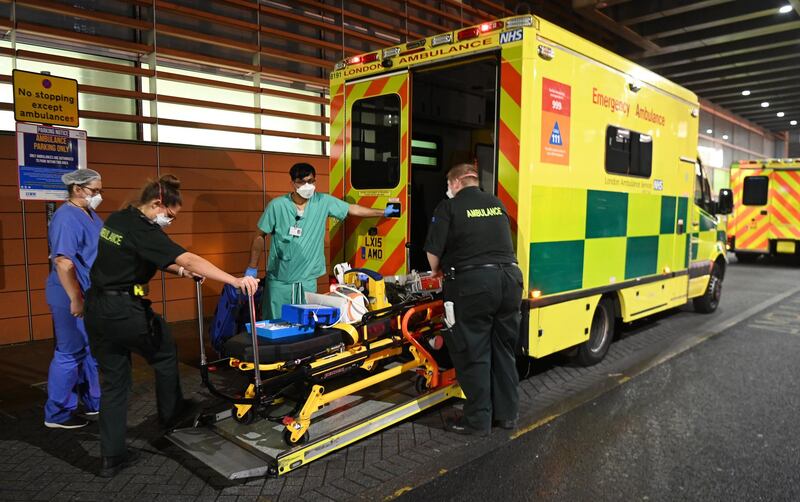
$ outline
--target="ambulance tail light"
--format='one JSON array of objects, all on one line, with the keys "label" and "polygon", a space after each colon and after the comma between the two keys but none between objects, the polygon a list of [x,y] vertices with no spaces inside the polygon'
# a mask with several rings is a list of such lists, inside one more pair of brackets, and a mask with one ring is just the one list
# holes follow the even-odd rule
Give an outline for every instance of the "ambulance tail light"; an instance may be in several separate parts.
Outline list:
[{"label": "ambulance tail light", "polygon": [[530,299],[537,299],[541,297],[542,293],[540,290],[531,290],[530,293]]}]

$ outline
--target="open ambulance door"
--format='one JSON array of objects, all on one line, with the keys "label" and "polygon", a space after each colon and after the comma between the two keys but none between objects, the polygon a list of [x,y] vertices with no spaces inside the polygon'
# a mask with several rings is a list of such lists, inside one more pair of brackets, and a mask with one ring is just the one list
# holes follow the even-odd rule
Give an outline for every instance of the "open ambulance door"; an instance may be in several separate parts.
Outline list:
[{"label": "open ambulance door", "polygon": [[[335,194],[350,203],[367,207],[384,208],[390,202],[399,203],[401,216],[392,218],[361,218],[350,216],[343,223],[341,242],[343,257],[351,266],[375,270],[386,276],[407,273],[408,196],[407,192],[410,142],[409,127],[409,72],[404,71],[346,83],[344,88],[345,136],[343,194]],[[333,249],[333,256],[337,256],[337,250]]]}]

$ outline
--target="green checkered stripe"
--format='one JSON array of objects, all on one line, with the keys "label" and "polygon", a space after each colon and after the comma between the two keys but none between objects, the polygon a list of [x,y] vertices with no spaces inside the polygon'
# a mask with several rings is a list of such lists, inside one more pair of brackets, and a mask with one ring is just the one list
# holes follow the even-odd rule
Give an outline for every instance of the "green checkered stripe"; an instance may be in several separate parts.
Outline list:
[{"label": "green checkered stripe", "polygon": [[687,269],[690,241],[687,234],[677,234],[677,220],[682,219],[688,227],[688,198],[663,195],[640,194],[568,188],[535,186],[532,190],[532,213],[529,276],[530,288],[546,295],[575,290],[600,287],[662,272],[668,267],[671,271]]}]

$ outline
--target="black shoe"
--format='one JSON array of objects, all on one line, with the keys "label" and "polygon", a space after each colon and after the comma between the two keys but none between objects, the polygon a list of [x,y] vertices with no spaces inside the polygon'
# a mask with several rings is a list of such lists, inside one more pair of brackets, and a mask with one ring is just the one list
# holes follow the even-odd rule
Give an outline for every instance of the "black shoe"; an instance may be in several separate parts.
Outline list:
[{"label": "black shoe", "polygon": [[99,476],[105,478],[110,478],[114,476],[123,469],[136,463],[140,457],[139,451],[134,449],[128,449],[126,454],[117,456],[102,457],[101,462],[101,467],[99,472]]},{"label": "black shoe", "polygon": [[463,417],[461,417],[454,419],[445,419],[445,430],[463,435],[472,435],[480,437],[485,437],[490,434],[490,430],[478,430],[467,424]]},{"label": "black shoe", "polygon": [[506,430],[514,430],[517,426],[517,420],[516,419],[512,420],[494,420],[493,425]]},{"label": "black shoe", "polygon": [[172,417],[166,420],[160,420],[162,427],[166,429],[173,429],[182,426],[193,426],[194,419],[202,410],[200,404],[190,399],[182,399],[178,404],[175,412]]},{"label": "black shoe", "polygon": [[71,429],[75,429],[85,427],[90,423],[88,421],[82,418],[73,415],[69,419],[64,422],[57,423],[45,421],[44,423],[45,427],[52,428]]}]

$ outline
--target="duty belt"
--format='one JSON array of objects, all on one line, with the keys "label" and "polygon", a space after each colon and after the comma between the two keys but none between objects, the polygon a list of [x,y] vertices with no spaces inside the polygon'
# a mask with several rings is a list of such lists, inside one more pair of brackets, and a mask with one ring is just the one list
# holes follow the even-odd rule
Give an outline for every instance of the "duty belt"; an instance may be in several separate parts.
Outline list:
[{"label": "duty belt", "polygon": [[97,293],[104,296],[121,296],[144,297],[149,293],[149,285],[145,284],[140,285],[134,285],[128,289],[98,289]]},{"label": "duty belt", "polygon": [[450,267],[449,271],[444,274],[445,279],[450,279],[454,278],[457,273],[480,269],[495,269],[500,270],[504,268],[514,266],[514,267],[518,266],[517,263],[512,262],[510,263],[497,263],[483,264],[467,265],[456,267]]}]

